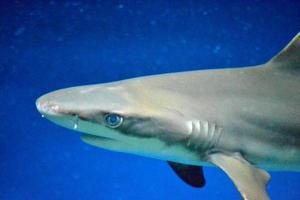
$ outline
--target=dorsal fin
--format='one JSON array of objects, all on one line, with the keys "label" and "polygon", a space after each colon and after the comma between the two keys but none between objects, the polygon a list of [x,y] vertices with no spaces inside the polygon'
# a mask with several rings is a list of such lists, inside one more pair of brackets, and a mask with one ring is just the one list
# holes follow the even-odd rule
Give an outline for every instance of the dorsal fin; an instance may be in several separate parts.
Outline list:
[{"label": "dorsal fin", "polygon": [[293,70],[291,71],[299,70],[300,72],[300,31],[290,42],[282,51],[270,60],[267,64],[270,68],[286,70]]}]

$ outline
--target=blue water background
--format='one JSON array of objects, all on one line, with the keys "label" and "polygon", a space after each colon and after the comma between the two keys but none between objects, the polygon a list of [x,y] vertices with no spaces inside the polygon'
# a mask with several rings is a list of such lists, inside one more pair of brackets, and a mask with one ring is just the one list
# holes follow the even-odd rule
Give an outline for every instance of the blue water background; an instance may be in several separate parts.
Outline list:
[{"label": "blue water background", "polygon": [[[154,1],[7,1],[0,1],[0,200],[65,199],[88,199],[121,200],[144,199],[241,199],[228,177],[221,170],[214,168],[205,168],[207,183],[206,187],[200,190],[189,187],[176,177],[165,162],[127,154],[112,152],[92,147],[80,141],[79,134],[55,125],[41,118],[35,107],[35,99],[42,94],[57,89],[71,86],[105,82],[146,75],[209,68],[221,68],[233,66],[243,66],[263,63],[279,52],[300,29],[300,0],[288,1],[279,0],[261,1]],[[271,172],[272,178],[268,188],[271,198],[277,200],[300,200],[300,173]]]}]

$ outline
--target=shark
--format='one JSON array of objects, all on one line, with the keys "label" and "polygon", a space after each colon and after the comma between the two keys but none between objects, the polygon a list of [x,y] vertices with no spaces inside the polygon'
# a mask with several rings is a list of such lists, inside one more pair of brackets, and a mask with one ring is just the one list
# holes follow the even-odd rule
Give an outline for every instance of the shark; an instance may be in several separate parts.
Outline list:
[{"label": "shark", "polygon": [[39,97],[36,101],[36,107],[42,116],[59,125],[81,133],[81,139],[86,143],[100,148],[150,157],[167,161],[175,173],[186,183],[197,188],[203,187],[206,183],[202,167],[211,166],[218,167],[226,173],[245,200],[270,200],[266,190],[270,177],[268,170],[294,171],[300,171],[300,31],[286,47],[266,63],[253,66],[190,71],[147,76],[107,83],[79,86],[57,90]]}]

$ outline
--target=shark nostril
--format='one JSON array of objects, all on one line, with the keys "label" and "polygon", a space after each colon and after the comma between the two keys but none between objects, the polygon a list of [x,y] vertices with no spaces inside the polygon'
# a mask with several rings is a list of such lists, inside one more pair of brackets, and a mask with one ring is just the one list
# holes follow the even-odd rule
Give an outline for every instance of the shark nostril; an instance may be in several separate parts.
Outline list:
[{"label": "shark nostril", "polygon": [[51,105],[50,108],[52,111],[58,112],[59,110],[59,106],[57,105]]}]

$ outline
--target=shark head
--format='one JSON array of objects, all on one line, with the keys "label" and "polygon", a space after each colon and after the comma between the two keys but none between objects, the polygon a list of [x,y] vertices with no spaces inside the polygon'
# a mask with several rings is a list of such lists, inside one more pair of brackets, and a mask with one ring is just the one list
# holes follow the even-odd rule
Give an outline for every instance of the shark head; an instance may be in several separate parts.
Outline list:
[{"label": "shark head", "polygon": [[122,81],[113,83],[83,86],[68,88],[55,91],[47,94],[37,99],[36,104],[38,110],[42,116],[59,125],[82,133],[81,137],[84,142],[99,147],[115,151],[130,153],[157,158],[165,160],[197,160],[198,156],[193,154],[189,157],[188,149],[185,148],[186,140],[190,131],[190,127],[185,121],[185,116],[177,110],[180,105],[176,105],[167,92],[153,89],[140,90],[136,81],[130,81]]}]

